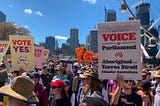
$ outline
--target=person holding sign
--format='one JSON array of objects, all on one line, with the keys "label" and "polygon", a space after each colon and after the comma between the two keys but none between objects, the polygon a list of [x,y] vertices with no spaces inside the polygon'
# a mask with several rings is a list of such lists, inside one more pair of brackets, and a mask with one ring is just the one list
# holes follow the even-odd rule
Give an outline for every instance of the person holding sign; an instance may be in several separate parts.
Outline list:
[{"label": "person holding sign", "polygon": [[131,80],[123,80],[123,76],[121,75],[117,75],[116,84],[117,82],[117,87],[114,93],[113,94],[112,98],[111,99],[111,106],[142,106],[142,100],[141,96],[136,93],[132,90],[133,81]]}]

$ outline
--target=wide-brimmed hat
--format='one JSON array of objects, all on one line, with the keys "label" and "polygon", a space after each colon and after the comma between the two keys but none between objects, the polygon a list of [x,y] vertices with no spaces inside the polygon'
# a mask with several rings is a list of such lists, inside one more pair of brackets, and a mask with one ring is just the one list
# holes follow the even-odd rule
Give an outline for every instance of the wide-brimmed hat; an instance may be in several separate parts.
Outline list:
[{"label": "wide-brimmed hat", "polygon": [[155,78],[156,77],[160,78],[160,70],[158,70],[155,74],[151,75]]},{"label": "wide-brimmed hat", "polygon": [[11,96],[11,97],[24,101],[22,102],[31,103],[36,103],[40,101],[38,99],[34,92],[34,88],[35,84],[31,79],[25,76],[19,76],[17,77],[16,77],[11,85],[7,85],[0,88],[0,93],[4,94],[5,95]]},{"label": "wide-brimmed hat", "polygon": [[0,73],[0,82],[7,81],[8,79],[8,72],[7,74],[6,70],[1,70]]},{"label": "wide-brimmed hat", "polygon": [[79,78],[84,79],[88,77],[87,75],[91,72],[88,70],[86,70],[82,73],[84,74],[80,73],[82,74],[79,74]]},{"label": "wide-brimmed hat", "polygon": [[99,80],[98,75],[98,73],[96,72],[90,71],[89,73],[85,73],[84,71],[84,75],[87,76],[91,77],[95,79]]},{"label": "wide-brimmed hat", "polygon": [[66,86],[63,80],[57,79],[53,81],[49,84],[53,87],[57,87],[62,88],[64,89]]}]

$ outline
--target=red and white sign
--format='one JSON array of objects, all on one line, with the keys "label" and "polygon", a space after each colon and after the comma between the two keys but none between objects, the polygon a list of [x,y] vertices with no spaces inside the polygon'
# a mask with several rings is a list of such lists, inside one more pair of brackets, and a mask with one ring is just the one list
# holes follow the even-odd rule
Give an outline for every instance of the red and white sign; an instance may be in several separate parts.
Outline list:
[{"label": "red and white sign", "polygon": [[118,22],[113,22],[99,23],[98,28],[98,55],[99,53],[98,67],[99,75],[100,79],[115,79],[117,75],[117,74],[122,75],[123,75],[124,79],[132,80],[135,79],[141,79],[141,59],[140,32],[140,21],[136,21],[138,20],[134,21]]}]

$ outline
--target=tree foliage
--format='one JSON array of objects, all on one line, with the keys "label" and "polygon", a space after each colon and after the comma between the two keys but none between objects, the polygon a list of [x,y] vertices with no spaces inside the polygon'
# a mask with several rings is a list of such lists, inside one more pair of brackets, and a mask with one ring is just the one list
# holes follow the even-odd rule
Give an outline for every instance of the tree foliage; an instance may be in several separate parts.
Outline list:
[{"label": "tree foliage", "polygon": [[0,40],[9,40],[9,35],[29,35],[29,33],[28,29],[27,29],[16,24],[5,22],[0,22]]},{"label": "tree foliage", "polygon": [[0,25],[0,40],[9,40],[9,35],[15,35],[16,33],[16,29],[11,23],[1,22]]}]

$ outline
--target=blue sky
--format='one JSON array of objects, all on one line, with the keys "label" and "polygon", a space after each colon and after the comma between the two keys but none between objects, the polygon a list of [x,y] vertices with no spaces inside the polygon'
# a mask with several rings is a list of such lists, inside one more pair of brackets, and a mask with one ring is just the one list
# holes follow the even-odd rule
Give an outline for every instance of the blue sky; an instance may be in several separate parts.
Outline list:
[{"label": "blue sky", "polygon": [[[70,34],[70,29],[73,28],[78,28],[79,30],[79,41],[84,44],[86,40],[86,37],[89,33],[90,29],[94,28],[94,26],[101,22],[104,22],[104,6],[108,9],[114,9],[117,13],[117,21],[122,21],[127,19],[128,15],[126,14],[121,14],[120,11],[120,0],[0,0],[0,11],[2,11],[7,17],[7,22],[15,22],[20,25],[26,27],[30,31],[30,35],[34,36],[34,39],[35,43],[44,42],[46,36],[54,36],[58,39],[60,43],[65,42],[66,39],[69,38]],[[152,13],[150,14],[151,20],[153,17],[155,21],[160,15],[160,10],[159,3],[160,5],[160,0],[145,0],[145,2],[150,3],[151,3],[151,9]],[[126,0],[130,7],[134,4],[135,4],[141,1],[139,0]]]}]

